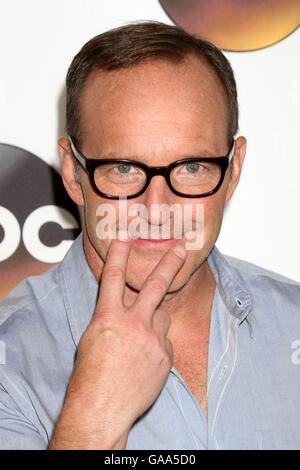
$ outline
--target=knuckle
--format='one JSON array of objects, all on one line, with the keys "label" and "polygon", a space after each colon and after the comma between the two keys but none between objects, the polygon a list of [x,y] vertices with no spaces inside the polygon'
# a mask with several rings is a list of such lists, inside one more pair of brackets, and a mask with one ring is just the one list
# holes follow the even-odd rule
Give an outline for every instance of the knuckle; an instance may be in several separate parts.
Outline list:
[{"label": "knuckle", "polygon": [[157,292],[167,291],[167,284],[166,280],[162,275],[156,274],[156,275],[148,279],[148,284],[150,287],[152,289]]},{"label": "knuckle", "polygon": [[161,337],[161,335],[157,332],[153,332],[150,337],[148,341],[148,347],[151,354],[160,362],[164,357],[167,353],[167,351],[165,347],[164,342]]},{"label": "knuckle", "polygon": [[183,261],[183,258],[178,255],[172,250],[169,253],[169,255],[172,260],[171,264],[177,266],[177,265],[181,265]]},{"label": "knuckle", "polygon": [[98,324],[105,323],[103,324],[111,323],[114,313],[111,308],[105,308],[101,307],[94,315],[93,320]]},{"label": "knuckle", "polygon": [[172,368],[173,362],[171,358],[167,353],[166,355],[164,355],[161,361],[161,365],[167,369],[170,370]]},{"label": "knuckle", "polygon": [[136,316],[131,320],[130,324],[130,328],[133,334],[135,334],[138,338],[142,338],[144,334],[146,334],[147,333],[146,328],[144,322],[140,317]]},{"label": "knuckle", "polygon": [[164,355],[164,352],[161,343],[159,339],[156,335],[152,335],[152,337],[148,339],[146,349],[146,354],[153,363],[160,364],[162,359]]},{"label": "knuckle", "polygon": [[112,344],[112,341],[115,341],[118,337],[119,339],[119,333],[116,328],[111,327],[107,327],[103,329],[101,333],[101,337],[102,341],[106,341],[111,344]]},{"label": "knuckle", "polygon": [[115,266],[110,266],[106,268],[105,275],[108,279],[115,280],[119,280],[123,279],[124,275],[124,271],[119,267]]}]

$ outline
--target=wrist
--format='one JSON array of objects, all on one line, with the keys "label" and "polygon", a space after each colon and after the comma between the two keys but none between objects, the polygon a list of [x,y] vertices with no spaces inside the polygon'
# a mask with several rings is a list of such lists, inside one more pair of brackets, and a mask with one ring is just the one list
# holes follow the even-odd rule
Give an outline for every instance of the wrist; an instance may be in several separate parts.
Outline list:
[{"label": "wrist", "polygon": [[120,450],[126,448],[127,440],[130,427],[122,428],[121,420],[117,420],[110,416],[106,407],[101,410],[89,407],[84,407],[82,403],[76,401],[76,404],[70,403],[66,400],[65,404],[59,417],[49,446],[49,450],[74,450]]}]

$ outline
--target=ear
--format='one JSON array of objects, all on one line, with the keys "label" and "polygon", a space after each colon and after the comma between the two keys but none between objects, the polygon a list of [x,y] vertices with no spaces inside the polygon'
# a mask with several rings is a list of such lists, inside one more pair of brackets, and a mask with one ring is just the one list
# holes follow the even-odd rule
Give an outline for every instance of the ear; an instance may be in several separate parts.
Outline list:
[{"label": "ear", "polygon": [[232,159],[231,167],[229,168],[230,174],[230,178],[226,193],[226,204],[230,200],[238,184],[240,178],[243,165],[246,153],[246,148],[247,142],[245,137],[239,136],[235,141],[234,155]]},{"label": "ear", "polygon": [[76,166],[74,158],[72,152],[69,140],[64,137],[60,137],[58,141],[61,165],[61,172],[63,183],[67,192],[71,198],[77,205],[82,206],[84,205],[84,201],[82,188],[80,183],[76,177]]}]

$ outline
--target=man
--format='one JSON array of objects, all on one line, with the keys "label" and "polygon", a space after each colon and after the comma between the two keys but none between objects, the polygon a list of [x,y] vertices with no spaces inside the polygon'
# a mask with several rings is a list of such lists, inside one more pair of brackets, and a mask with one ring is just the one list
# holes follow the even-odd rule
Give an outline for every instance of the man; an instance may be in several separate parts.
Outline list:
[{"label": "man", "polygon": [[[73,60],[67,75],[67,136],[59,139],[62,176],[67,192],[82,211],[83,233],[74,243],[62,263],[44,275],[26,280],[13,291],[1,305],[1,339],[6,345],[6,363],[0,367],[0,448],[21,449],[261,449],[296,448],[300,446],[300,387],[297,342],[300,338],[299,315],[300,288],[298,284],[250,264],[222,256],[215,246],[221,226],[224,209],[239,181],[246,150],[246,138],[237,136],[238,111],[235,81],[229,62],[217,48],[174,27],[146,21],[109,31],[89,41]],[[131,210],[136,202],[146,210],[139,219],[145,230],[134,237],[121,220],[120,201],[128,203],[125,213],[128,223],[134,219]],[[189,233],[170,213],[167,221],[159,207],[164,204],[191,209]],[[116,218],[109,223],[109,237],[103,237],[104,205],[115,210]],[[187,241],[196,236],[201,226],[202,237],[196,248],[188,249]],[[170,235],[162,238],[162,230],[170,220]],[[151,236],[153,225],[159,236]],[[200,219],[197,207],[203,208]]]}]

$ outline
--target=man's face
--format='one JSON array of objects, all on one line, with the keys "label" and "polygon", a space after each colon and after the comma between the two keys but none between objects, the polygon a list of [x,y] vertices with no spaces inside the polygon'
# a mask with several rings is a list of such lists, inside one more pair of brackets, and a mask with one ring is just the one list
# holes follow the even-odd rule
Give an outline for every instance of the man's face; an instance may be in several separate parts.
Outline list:
[{"label": "man's face", "polygon": [[[83,131],[80,151],[89,158],[128,158],[140,161],[150,166],[165,166],[176,160],[193,156],[219,156],[226,155],[228,151],[227,125],[228,121],[226,99],[222,88],[217,78],[207,65],[194,58],[189,58],[184,63],[174,64],[162,61],[155,61],[138,65],[128,69],[111,72],[94,72],[89,76],[81,97],[81,127]],[[146,190],[141,196],[127,201],[128,211],[132,204],[140,203],[146,207],[148,215],[147,222],[150,235],[151,216],[157,215],[154,204],[169,204],[192,205],[193,218],[196,217],[196,204],[203,204],[204,212],[204,243],[200,249],[188,251],[187,260],[175,278],[169,291],[180,289],[203,263],[209,254],[219,234],[225,203],[231,196],[238,181],[242,163],[245,138],[238,143],[232,171],[228,169],[222,186],[217,193],[205,198],[184,198],[173,194],[162,176],[155,176]],[[96,194],[91,187],[86,172],[81,169],[80,181],[82,196],[75,195],[70,188],[68,170],[62,154],[63,175],[68,192],[75,201],[83,206],[85,224],[84,229],[86,249],[95,254],[100,268],[106,258],[111,239],[101,239],[97,236],[96,229],[99,218],[96,214],[98,206],[104,203],[113,205],[118,215],[118,200],[109,200]],[[142,284],[170,246],[185,241],[179,239],[160,242],[152,242],[138,239],[133,241],[129,259],[126,278],[128,285],[139,291]],[[155,220],[155,224],[164,225],[163,215],[159,215]],[[171,220],[171,237],[174,232]]]}]

